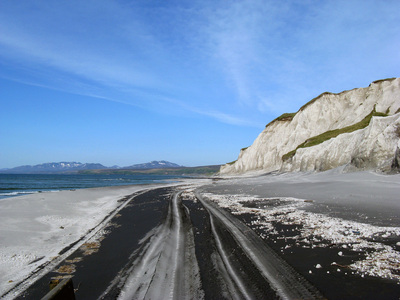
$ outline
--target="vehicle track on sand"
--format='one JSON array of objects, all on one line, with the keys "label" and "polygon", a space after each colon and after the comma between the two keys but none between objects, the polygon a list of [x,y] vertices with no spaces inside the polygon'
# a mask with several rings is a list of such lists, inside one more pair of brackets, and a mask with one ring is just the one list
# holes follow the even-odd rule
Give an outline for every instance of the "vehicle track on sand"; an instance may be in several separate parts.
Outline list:
[{"label": "vehicle track on sand", "polygon": [[[241,299],[316,299],[323,298],[317,290],[297,273],[271,249],[246,225],[214,203],[203,198],[200,190],[194,191],[193,187],[164,188],[147,191],[131,197],[128,205],[123,209],[110,222],[109,232],[105,235],[96,252],[85,256],[80,249],[66,259],[74,264],[74,272],[69,275],[78,287],[76,294],[76,299]],[[42,298],[50,280],[60,273],[55,269],[26,291],[21,298]]]},{"label": "vehicle track on sand", "polygon": [[[182,202],[182,192],[174,193],[171,199],[165,221],[158,227],[146,246],[136,259],[129,271],[129,275],[125,281],[118,299],[190,299],[213,298],[203,290],[211,290],[204,279],[212,269],[216,273],[214,287],[218,289],[216,297],[234,299],[256,299],[269,298],[294,299],[323,299],[322,295],[312,285],[296,272],[258,237],[252,230],[227,212],[202,197],[198,190],[191,202],[200,201],[197,205],[191,204],[186,199],[187,207]],[[207,232],[192,220],[196,215],[201,218],[209,219]],[[199,256],[206,252],[207,248],[211,248],[210,255],[202,258],[212,262],[206,266],[199,266]],[[194,237],[193,231],[199,233],[203,229],[203,238],[208,240],[208,244],[199,245]]]},{"label": "vehicle track on sand", "polygon": [[187,210],[182,204],[180,197],[180,193],[175,193],[172,197],[168,210],[167,216],[163,224],[159,226],[147,245],[137,257],[133,264],[119,296],[118,299],[200,299],[204,297],[201,288],[199,273],[194,251],[194,240],[190,220],[187,215]]},{"label": "vehicle track on sand", "polygon": [[[201,197],[201,193],[198,189],[195,193],[196,197],[207,210],[210,215],[211,219],[215,218],[219,220],[223,225],[231,234],[236,241],[238,245],[246,254],[261,274],[270,284],[280,298],[285,299],[322,299],[324,298],[317,289],[313,286],[304,278],[299,274],[270,248],[248,227],[230,214],[213,203]],[[217,240],[219,238],[215,236]]]}]

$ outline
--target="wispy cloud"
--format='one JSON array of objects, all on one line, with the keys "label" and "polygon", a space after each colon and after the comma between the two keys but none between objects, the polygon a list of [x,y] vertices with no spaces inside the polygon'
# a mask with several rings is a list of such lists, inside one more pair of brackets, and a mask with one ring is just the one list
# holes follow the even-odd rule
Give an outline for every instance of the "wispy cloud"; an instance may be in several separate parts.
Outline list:
[{"label": "wispy cloud", "polygon": [[179,100],[174,98],[163,97],[163,101],[167,102],[171,104],[175,107],[181,108],[186,112],[191,112],[200,115],[210,117],[220,122],[233,125],[245,126],[256,127],[260,127],[264,123],[257,122],[253,120],[246,119],[236,115],[223,112],[212,109],[201,109],[196,106],[193,106],[186,101]]},{"label": "wispy cloud", "polygon": [[323,3],[311,1],[282,1],[249,1],[221,2],[219,8],[209,14],[210,24],[207,31],[209,50],[214,53],[215,61],[235,89],[240,104],[250,106],[263,112],[290,109],[299,106],[319,93],[329,90],[337,92],[343,89],[365,85],[376,78],[388,76],[398,76],[399,54],[392,48],[399,45],[400,16],[397,12],[400,8],[400,2],[390,1],[384,4],[378,1],[328,1]]},{"label": "wispy cloud", "polygon": [[[116,6],[108,5],[102,9],[113,10],[116,15],[109,20],[110,25],[103,25],[98,29],[106,31],[96,36],[99,32],[93,26],[102,21],[99,17],[94,16],[94,12],[87,7],[76,3],[77,9],[70,7],[48,7],[46,3],[35,11],[27,11],[21,14],[21,21],[16,23],[13,16],[2,15],[0,41],[4,54],[13,57],[17,60],[22,60],[39,66],[55,68],[85,78],[109,85],[154,86],[163,86],[163,81],[154,74],[148,71],[144,61],[148,59],[155,59],[155,57],[147,57],[146,48],[152,46],[148,38],[141,38],[143,28],[137,29],[137,24],[122,23],[119,19],[123,12]],[[128,38],[120,36],[120,27],[136,28],[136,36],[131,30]],[[137,39],[135,45],[131,44],[126,47],[122,47],[133,39]],[[75,19],[80,23],[74,26],[69,23]],[[56,20],[50,19],[48,15],[61,17]],[[61,11],[66,14],[60,16]],[[25,26],[28,22],[32,26]],[[142,41],[146,39],[146,46]],[[140,58],[146,58],[143,62]],[[89,28],[90,32],[85,32]]]},{"label": "wispy cloud", "polygon": [[[196,70],[185,69],[191,62],[179,61],[179,54],[172,53],[180,45],[171,45],[157,30],[160,26],[148,22],[142,15],[149,12],[141,7],[120,6],[111,1],[101,1],[98,7],[77,3],[58,6],[43,4],[33,8],[29,5],[21,5],[17,14],[0,13],[0,55],[13,65],[19,65],[24,71],[24,78],[16,77],[4,71],[2,77],[34,85],[108,100],[148,108],[157,106],[157,102],[167,103],[189,112],[208,116],[223,122],[242,125],[246,123],[225,113],[210,113],[202,107],[202,103],[196,103],[193,95],[202,90],[190,78],[196,79]],[[176,101],[167,101],[168,97],[173,98],[187,97],[183,106]],[[166,9],[150,13],[157,14],[164,13],[164,18],[173,11]],[[193,54],[184,52],[182,56],[192,57]],[[175,28],[175,34],[182,34],[179,30]],[[202,94],[196,97],[205,99]],[[27,28],[26,23],[33,24]]]},{"label": "wispy cloud", "polygon": [[208,11],[209,15],[207,17],[209,24],[206,28],[205,35],[210,38],[206,43],[208,44],[211,56],[220,67],[230,81],[237,93],[239,102],[243,104],[250,104],[254,101],[253,94],[253,84],[252,75],[254,72],[258,73],[259,64],[266,66],[267,62],[261,58],[266,47],[260,47],[263,40],[262,36],[267,35],[274,26],[274,24],[269,24],[265,28],[263,19],[269,16],[268,10],[270,6],[266,2],[258,1],[247,1],[245,2],[238,1],[230,3],[224,3],[212,12]]},{"label": "wispy cloud", "polygon": [[[207,116],[225,123],[249,126],[286,111],[293,111],[306,101],[326,90],[335,92],[365,84],[381,77],[398,76],[400,65],[399,47],[400,19],[400,2],[366,0],[317,2],[313,1],[194,1],[186,3],[151,3],[147,1],[119,2],[105,0],[95,1],[42,2],[3,2],[0,11],[0,58],[12,65],[24,69],[24,79],[15,75],[15,79],[34,84],[135,105],[151,109],[158,103],[169,104],[188,112]],[[3,70],[0,76],[14,78]],[[172,102],[167,99],[181,99]]]}]

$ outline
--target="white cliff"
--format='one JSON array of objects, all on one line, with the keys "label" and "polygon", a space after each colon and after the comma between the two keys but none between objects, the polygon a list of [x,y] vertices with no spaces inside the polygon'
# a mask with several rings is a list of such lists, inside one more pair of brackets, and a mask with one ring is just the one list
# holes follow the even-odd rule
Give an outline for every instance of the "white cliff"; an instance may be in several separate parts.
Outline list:
[{"label": "white cliff", "polygon": [[[324,93],[315,98],[305,105],[295,114],[285,114],[268,124],[250,147],[241,150],[237,161],[221,166],[220,174],[237,174],[259,170],[267,172],[279,170],[284,171],[321,171],[345,165],[348,170],[359,169],[377,169],[387,171],[394,165],[399,164],[400,156],[400,78],[375,81],[365,88],[360,88],[342,92],[338,94]],[[326,141],[313,146],[301,145],[306,142],[313,141],[318,135]],[[326,138],[328,132],[333,132],[337,135],[332,138]],[[357,126],[362,128],[355,130]],[[367,117],[373,115],[372,119]]]}]

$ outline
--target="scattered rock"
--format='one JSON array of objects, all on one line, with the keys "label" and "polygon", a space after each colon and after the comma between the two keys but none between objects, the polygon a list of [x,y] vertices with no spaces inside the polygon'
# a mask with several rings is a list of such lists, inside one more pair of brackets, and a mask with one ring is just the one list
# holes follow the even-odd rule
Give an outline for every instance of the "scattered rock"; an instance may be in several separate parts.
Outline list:
[{"label": "scattered rock", "polygon": [[61,273],[67,274],[71,274],[75,272],[75,265],[71,264],[67,265],[64,265],[60,267],[56,270],[56,272]]},{"label": "scattered rock", "polygon": [[97,242],[92,242],[84,243],[81,247],[80,249],[84,252],[83,255],[88,256],[86,255],[90,255],[98,251],[99,247],[100,247],[100,243],[96,241]]},{"label": "scattered rock", "polygon": [[66,262],[71,264],[76,263],[82,261],[82,257],[77,257],[71,260],[66,260]]}]

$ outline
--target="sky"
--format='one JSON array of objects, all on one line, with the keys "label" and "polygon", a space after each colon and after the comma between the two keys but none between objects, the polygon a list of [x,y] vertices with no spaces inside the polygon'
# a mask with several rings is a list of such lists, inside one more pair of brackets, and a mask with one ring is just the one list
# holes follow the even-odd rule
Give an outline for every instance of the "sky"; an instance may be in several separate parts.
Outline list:
[{"label": "sky", "polygon": [[344,0],[325,1],[219,0],[136,0],[72,0],[68,1],[0,0],[0,168],[64,161],[91,162],[124,166],[156,160],[166,160],[185,166],[220,164],[235,160],[241,148],[251,145],[267,123],[286,112],[294,112],[311,99],[326,91],[335,93],[358,87],[365,87],[375,80],[400,76],[400,0]]}]

